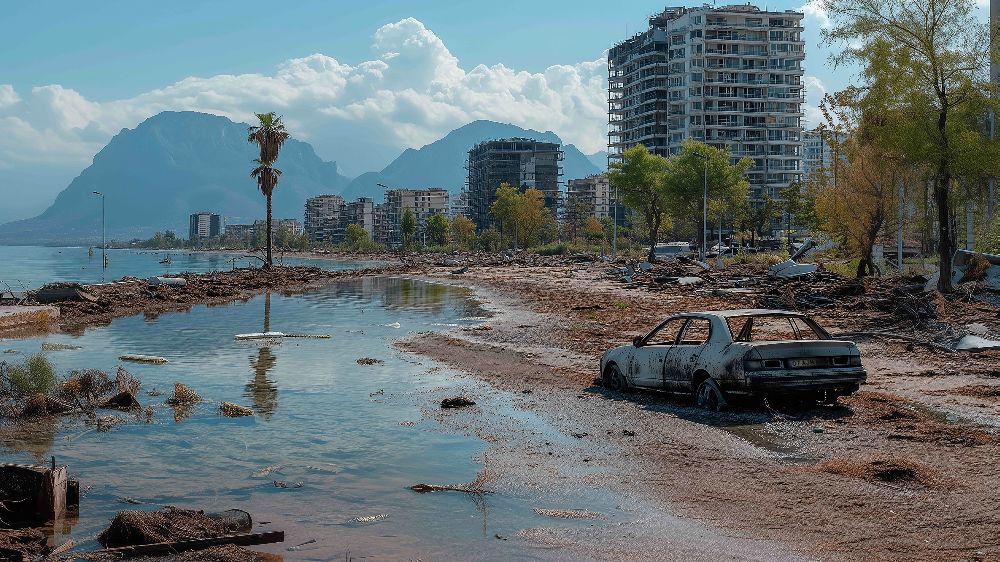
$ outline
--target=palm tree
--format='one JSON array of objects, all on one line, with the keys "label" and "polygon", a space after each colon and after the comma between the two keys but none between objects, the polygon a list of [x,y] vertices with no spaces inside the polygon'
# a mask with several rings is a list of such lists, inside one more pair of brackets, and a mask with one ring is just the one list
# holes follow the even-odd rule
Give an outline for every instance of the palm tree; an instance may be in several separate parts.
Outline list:
[{"label": "palm tree", "polygon": [[282,171],[274,167],[282,145],[289,137],[281,118],[273,112],[256,114],[260,125],[248,127],[248,142],[258,145],[260,150],[260,158],[253,160],[256,165],[250,176],[257,180],[258,187],[266,198],[267,205],[266,216],[266,257],[265,268],[269,269],[273,266],[272,259],[272,195]]}]

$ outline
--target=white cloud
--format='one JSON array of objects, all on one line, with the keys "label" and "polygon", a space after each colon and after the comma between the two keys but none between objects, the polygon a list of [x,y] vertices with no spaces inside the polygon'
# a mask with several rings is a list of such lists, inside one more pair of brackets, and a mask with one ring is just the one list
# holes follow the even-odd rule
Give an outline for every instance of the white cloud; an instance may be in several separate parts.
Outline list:
[{"label": "white cloud", "polygon": [[[797,9],[805,14],[805,19],[804,26],[811,27],[813,23],[824,30],[831,27],[832,23],[828,13],[822,5],[822,0],[811,0]],[[988,2],[990,0],[984,0]]]},{"label": "white cloud", "polygon": [[553,66],[540,73],[517,71],[501,64],[464,69],[438,36],[416,19],[409,18],[380,27],[373,37],[374,58],[352,66],[322,53],[282,62],[273,73],[193,77],[126,99],[98,103],[60,85],[37,86],[22,100],[10,85],[0,85],[0,120],[11,133],[0,139],[0,164],[52,162],[83,166],[121,128],[130,127],[163,110],[193,110],[222,115],[245,122],[257,111],[275,110],[284,116],[294,136],[314,143],[322,156],[345,163],[362,161],[371,147],[419,147],[472,120],[491,119],[543,130],[550,129],[588,152],[599,150],[606,145],[606,67],[603,58],[576,64]]},{"label": "white cloud", "polygon": [[823,123],[824,118],[820,109],[820,103],[827,92],[827,88],[821,80],[814,76],[803,76],[803,82],[805,89],[806,99],[804,111],[805,126],[809,128],[813,128]]}]

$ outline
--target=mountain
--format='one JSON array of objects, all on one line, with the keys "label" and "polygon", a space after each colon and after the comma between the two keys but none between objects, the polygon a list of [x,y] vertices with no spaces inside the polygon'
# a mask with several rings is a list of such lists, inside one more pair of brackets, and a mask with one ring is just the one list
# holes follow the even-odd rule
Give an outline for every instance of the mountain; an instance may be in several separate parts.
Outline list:
[{"label": "mountain", "polygon": [[[212,211],[243,222],[265,217],[265,200],[249,175],[257,148],[247,142],[247,125],[218,116],[192,112],[163,112],[147,119],[133,129],[122,129],[94,158],[93,163],[72,180],[49,208],[36,217],[0,225],[0,243],[74,243],[99,240],[101,235],[101,203],[92,191],[105,193],[108,238],[150,237],[157,230],[174,229],[183,237],[187,236],[188,214],[198,211]],[[302,219],[304,199],[317,194],[340,192],[350,180],[339,174],[336,163],[321,160],[308,143],[290,139],[281,150],[277,165],[283,172],[273,198],[274,217]]]},{"label": "mountain", "polygon": [[586,156],[590,162],[594,164],[597,167],[603,172],[607,170],[608,158],[608,152],[603,150],[602,150]]},{"label": "mountain", "polygon": [[[561,139],[551,131],[541,132],[512,125],[485,120],[477,120],[452,131],[444,137],[419,149],[407,149],[380,172],[363,174],[351,181],[342,194],[348,201],[363,196],[379,201],[383,199],[384,188],[376,185],[380,183],[392,188],[439,187],[448,189],[453,195],[457,195],[465,185],[467,153],[473,146],[485,140],[518,137],[529,138],[542,141],[562,143]],[[574,144],[563,145],[565,154],[563,180],[581,178],[601,171]]]}]

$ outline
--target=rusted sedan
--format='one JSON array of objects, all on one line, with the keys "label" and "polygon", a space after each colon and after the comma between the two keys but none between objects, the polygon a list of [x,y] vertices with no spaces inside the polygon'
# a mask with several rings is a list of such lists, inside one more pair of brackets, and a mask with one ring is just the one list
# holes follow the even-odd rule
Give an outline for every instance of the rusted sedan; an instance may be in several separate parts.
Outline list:
[{"label": "rusted sedan", "polygon": [[867,377],[857,346],[851,341],[834,340],[821,326],[807,316],[791,311],[755,309],[683,313],[667,318],[644,336],[637,336],[631,345],[620,346],[607,351],[601,358],[602,378],[606,387],[621,391],[639,387],[693,395],[699,406],[718,411],[727,407],[727,396],[798,395],[834,404],[838,397],[854,393]]}]

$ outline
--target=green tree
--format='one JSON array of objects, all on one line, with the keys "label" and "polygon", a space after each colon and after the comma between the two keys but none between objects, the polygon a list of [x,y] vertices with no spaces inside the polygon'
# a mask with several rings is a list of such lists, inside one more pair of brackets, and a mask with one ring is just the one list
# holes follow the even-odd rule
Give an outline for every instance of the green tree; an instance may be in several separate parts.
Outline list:
[{"label": "green tree", "polygon": [[591,218],[591,207],[586,200],[578,196],[574,195],[568,197],[564,206],[564,223],[567,229],[570,240],[575,242],[579,236],[581,230],[583,230],[589,218]]},{"label": "green tree", "polygon": [[289,137],[281,118],[273,112],[256,114],[260,124],[248,127],[248,142],[255,144],[259,147],[259,157],[253,161],[257,165],[251,172],[251,177],[257,180],[258,187],[266,199],[266,258],[264,267],[268,269],[273,267],[272,254],[272,196],[282,172],[274,166],[282,146]]},{"label": "green tree", "polygon": [[508,238],[513,241],[513,245],[517,247],[517,221],[522,195],[516,187],[504,182],[497,188],[494,201],[490,207],[490,212],[494,219],[499,222],[500,230],[500,234],[502,238]]},{"label": "green tree", "polygon": [[402,247],[402,251],[406,251],[412,243],[412,239],[416,229],[416,219],[412,209],[406,208],[401,219]]},{"label": "green tree", "polygon": [[545,206],[545,197],[541,191],[533,187],[527,189],[518,199],[515,217],[517,230],[525,248],[537,245],[543,236],[543,231],[549,224],[550,215],[549,211]]},{"label": "green tree", "polygon": [[646,147],[640,144],[630,148],[624,152],[622,162],[612,162],[608,173],[610,182],[615,189],[619,199],[624,205],[637,212],[644,220],[648,227],[649,261],[655,260],[655,248],[658,238],[659,230],[669,206],[670,201],[666,192],[663,188],[663,180],[669,166],[667,159],[661,156],[650,153]]},{"label": "green tree", "polygon": [[479,236],[479,243],[483,251],[490,252],[498,252],[502,244],[502,236],[495,228],[491,227],[482,231]]},{"label": "green tree", "polygon": [[450,228],[453,239],[461,248],[468,250],[472,250],[475,239],[475,223],[470,219],[463,215],[458,215],[451,221]]},{"label": "green tree", "polygon": [[757,238],[763,237],[765,233],[769,231],[774,220],[778,219],[781,215],[781,203],[765,193],[759,203],[751,205],[749,204],[743,206],[740,214],[740,218],[739,222],[742,229],[751,233],[751,244],[755,245]]},{"label": "green tree", "polygon": [[833,58],[834,63],[860,64],[865,85],[850,100],[866,117],[867,133],[878,137],[874,142],[895,149],[913,165],[927,165],[933,181],[933,199],[937,209],[939,272],[938,289],[946,293],[953,289],[951,270],[956,241],[952,216],[953,179],[963,160],[967,169],[995,165],[995,150],[985,136],[979,119],[961,119],[971,106],[986,106],[989,63],[992,55],[989,26],[976,18],[976,0],[822,0],[821,4],[833,24],[822,32],[828,44],[843,46],[842,52]]},{"label": "green tree", "polygon": [[726,209],[740,208],[746,203],[749,192],[749,182],[745,174],[754,164],[752,159],[745,157],[733,164],[729,149],[720,149],[694,139],[688,139],[683,144],[680,152],[670,160],[672,161],[664,178],[665,189],[669,199],[669,210],[676,225],[695,216],[698,229],[698,246],[702,243],[702,233],[704,228],[703,209],[705,198],[705,181],[707,164],[707,189],[708,203],[713,215],[718,216]]},{"label": "green tree", "polygon": [[426,230],[428,239],[431,245],[443,246],[448,243],[449,225],[447,218],[442,214],[436,213],[427,220]]},{"label": "green tree", "polygon": [[345,241],[348,247],[353,250],[358,250],[362,248],[365,243],[369,241],[369,234],[362,225],[354,223],[347,225],[345,232]]}]

